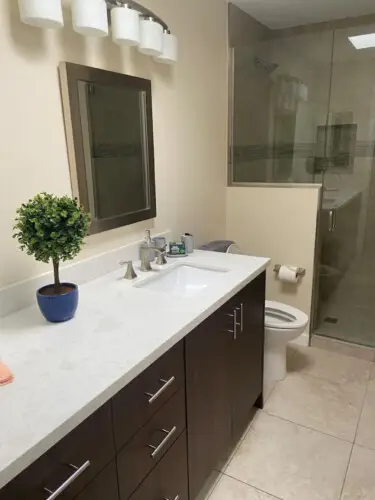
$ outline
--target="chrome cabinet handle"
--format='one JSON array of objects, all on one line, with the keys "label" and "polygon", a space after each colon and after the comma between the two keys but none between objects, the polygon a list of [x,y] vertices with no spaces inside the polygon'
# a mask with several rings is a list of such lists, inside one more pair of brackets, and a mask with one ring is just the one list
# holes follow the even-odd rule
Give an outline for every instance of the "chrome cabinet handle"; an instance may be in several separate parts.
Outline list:
[{"label": "chrome cabinet handle", "polygon": [[240,307],[236,307],[235,310],[240,311],[240,319],[241,333],[243,333],[243,326],[244,320],[243,322],[244,316],[244,306],[242,302],[240,305]]},{"label": "chrome cabinet handle", "polygon": [[50,495],[46,500],[54,500],[64,492],[90,465],[90,461],[86,461],[81,467],[76,467],[75,465],[69,464],[69,467],[75,470],[75,472],[58,488],[54,491],[51,490],[47,488],[44,488],[44,491]]},{"label": "chrome cabinet handle", "polygon": [[[179,500],[180,499],[179,495],[175,495],[177,496],[172,500]],[[166,497],[164,497],[163,500],[171,500]]]},{"label": "chrome cabinet handle", "polygon": [[148,445],[149,448],[153,449],[153,451],[150,456],[153,458],[155,458],[165,446],[172,437],[178,428],[175,425],[170,431],[163,429],[161,431],[166,434],[165,438],[161,441],[159,445],[155,446],[151,445]]},{"label": "chrome cabinet handle", "polygon": [[335,231],[336,225],[336,211],[334,210],[330,210],[329,212],[329,216],[328,231],[332,233],[333,232]]},{"label": "chrome cabinet handle", "polygon": [[234,310],[233,317],[233,336],[234,340],[237,340],[237,312],[238,311]]},{"label": "chrome cabinet handle", "polygon": [[165,390],[175,381],[175,377],[173,375],[171,378],[167,380],[163,379],[159,379],[160,382],[164,385],[154,394],[146,392],[145,394],[151,398],[148,401],[149,404],[151,404],[160,397]]}]

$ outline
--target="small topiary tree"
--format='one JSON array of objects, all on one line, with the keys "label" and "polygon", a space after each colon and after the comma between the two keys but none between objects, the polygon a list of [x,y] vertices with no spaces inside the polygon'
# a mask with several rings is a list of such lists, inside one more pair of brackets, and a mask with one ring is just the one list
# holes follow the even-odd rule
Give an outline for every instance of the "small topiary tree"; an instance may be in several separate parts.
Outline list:
[{"label": "small topiary tree", "polygon": [[21,250],[26,251],[28,255],[34,255],[36,260],[47,263],[52,260],[54,273],[54,282],[53,293],[57,295],[61,294],[61,286],[59,274],[59,262],[73,259],[79,252],[83,245],[83,239],[87,235],[91,218],[89,214],[84,212],[77,199],[73,199],[67,196],[59,197],[42,192],[21,206],[17,211],[17,216],[15,221],[13,238],[17,238]]}]

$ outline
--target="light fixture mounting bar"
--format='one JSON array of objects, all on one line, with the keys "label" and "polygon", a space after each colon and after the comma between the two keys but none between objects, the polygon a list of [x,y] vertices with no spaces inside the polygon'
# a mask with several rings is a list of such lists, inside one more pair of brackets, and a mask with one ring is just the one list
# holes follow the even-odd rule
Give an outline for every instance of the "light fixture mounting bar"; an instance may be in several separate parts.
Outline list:
[{"label": "light fixture mounting bar", "polygon": [[110,10],[115,7],[121,6],[126,4],[133,8],[139,12],[140,12],[142,16],[148,17],[152,17],[155,21],[162,25],[165,30],[168,30],[168,25],[158,16],[151,10],[146,8],[139,3],[134,0],[106,0],[107,8]]}]

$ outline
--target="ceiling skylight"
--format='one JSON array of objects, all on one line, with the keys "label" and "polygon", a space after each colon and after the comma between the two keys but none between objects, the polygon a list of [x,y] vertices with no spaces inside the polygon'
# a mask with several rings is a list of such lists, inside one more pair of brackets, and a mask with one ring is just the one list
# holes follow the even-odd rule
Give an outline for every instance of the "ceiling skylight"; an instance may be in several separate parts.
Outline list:
[{"label": "ceiling skylight", "polygon": [[359,50],[369,48],[375,48],[375,33],[371,33],[367,34],[354,36],[349,37],[349,40],[357,50]]}]

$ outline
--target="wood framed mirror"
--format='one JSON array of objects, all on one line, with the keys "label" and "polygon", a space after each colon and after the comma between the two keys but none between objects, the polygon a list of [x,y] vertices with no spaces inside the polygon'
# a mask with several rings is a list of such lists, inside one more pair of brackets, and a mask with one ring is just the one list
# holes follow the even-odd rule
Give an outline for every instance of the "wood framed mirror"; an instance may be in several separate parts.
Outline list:
[{"label": "wood framed mirror", "polygon": [[90,235],[156,217],[153,127],[151,81],[144,79],[71,63],[63,62],[59,67],[62,99],[73,196],[77,197],[86,210],[93,216]]}]

